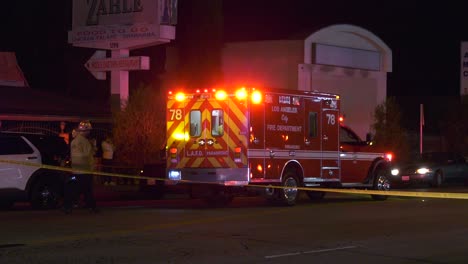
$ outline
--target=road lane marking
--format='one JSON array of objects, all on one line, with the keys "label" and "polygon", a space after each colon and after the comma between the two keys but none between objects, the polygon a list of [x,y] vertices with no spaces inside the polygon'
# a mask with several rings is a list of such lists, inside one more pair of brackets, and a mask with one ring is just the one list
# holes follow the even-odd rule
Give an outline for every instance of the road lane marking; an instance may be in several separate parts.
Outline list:
[{"label": "road lane marking", "polygon": [[308,251],[297,252],[281,254],[266,256],[264,257],[267,259],[278,258],[282,257],[295,256],[303,254],[311,254],[327,252],[343,250],[357,248],[357,246],[347,246],[345,247],[341,247],[325,249],[320,249]]}]

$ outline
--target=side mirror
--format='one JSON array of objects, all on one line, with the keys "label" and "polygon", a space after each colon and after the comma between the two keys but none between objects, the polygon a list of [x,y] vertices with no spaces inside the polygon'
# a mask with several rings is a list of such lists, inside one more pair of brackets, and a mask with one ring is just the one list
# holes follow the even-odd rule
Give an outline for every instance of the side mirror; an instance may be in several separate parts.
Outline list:
[{"label": "side mirror", "polygon": [[372,135],[371,133],[367,133],[366,136],[366,142],[368,143],[372,142],[372,138],[373,140]]}]

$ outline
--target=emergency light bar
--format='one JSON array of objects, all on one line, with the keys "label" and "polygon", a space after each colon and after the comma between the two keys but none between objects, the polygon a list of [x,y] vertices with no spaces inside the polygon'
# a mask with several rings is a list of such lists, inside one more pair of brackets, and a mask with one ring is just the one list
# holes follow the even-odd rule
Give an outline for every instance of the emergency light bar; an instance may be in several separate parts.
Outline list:
[{"label": "emergency light bar", "polygon": [[[225,100],[230,96],[226,91],[213,89],[210,92],[207,88],[202,90],[198,89],[194,92],[198,94],[202,94],[214,93],[214,98],[217,100]],[[252,89],[252,92],[250,93],[250,99],[253,104],[260,104],[263,100],[263,95],[259,90]],[[246,100],[249,95],[248,90],[244,87],[236,90],[234,93],[235,98],[239,100]],[[185,101],[188,97],[184,92],[178,92],[174,94],[171,90],[167,94],[177,101],[181,102]]]}]

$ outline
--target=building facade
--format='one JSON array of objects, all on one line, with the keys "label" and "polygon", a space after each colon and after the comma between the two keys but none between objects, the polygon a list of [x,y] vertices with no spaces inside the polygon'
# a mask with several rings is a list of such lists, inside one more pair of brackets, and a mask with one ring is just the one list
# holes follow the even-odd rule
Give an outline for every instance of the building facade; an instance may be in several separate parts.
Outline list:
[{"label": "building facade", "polygon": [[337,93],[342,97],[342,106],[345,123],[350,126],[363,138],[370,132],[375,107],[386,99],[387,93],[387,74],[392,71],[392,51],[383,41],[370,31],[353,25],[341,24],[326,27],[312,33],[304,39],[255,41],[244,42],[226,43],[222,55],[222,71],[226,85],[236,85],[245,84],[268,88],[280,88]]}]

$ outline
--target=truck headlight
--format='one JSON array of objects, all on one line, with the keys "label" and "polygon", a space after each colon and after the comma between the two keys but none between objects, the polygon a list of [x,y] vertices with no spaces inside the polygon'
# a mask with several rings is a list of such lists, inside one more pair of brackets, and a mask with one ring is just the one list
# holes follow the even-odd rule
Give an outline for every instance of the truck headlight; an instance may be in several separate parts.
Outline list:
[{"label": "truck headlight", "polygon": [[422,167],[424,168],[420,168],[415,171],[419,174],[425,174],[431,171],[430,169],[426,168]]},{"label": "truck headlight", "polygon": [[399,169],[397,169],[395,168],[391,170],[391,175],[396,176],[399,174]]}]

